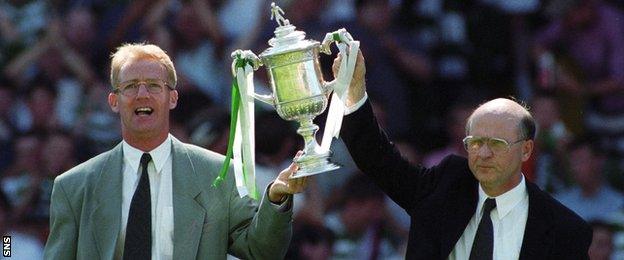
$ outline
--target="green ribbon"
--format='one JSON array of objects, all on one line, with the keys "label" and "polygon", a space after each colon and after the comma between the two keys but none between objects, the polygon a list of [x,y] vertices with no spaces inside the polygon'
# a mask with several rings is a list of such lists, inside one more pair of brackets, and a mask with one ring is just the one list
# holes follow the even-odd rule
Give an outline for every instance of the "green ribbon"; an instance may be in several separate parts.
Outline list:
[{"label": "green ribbon", "polygon": [[340,39],[340,34],[336,32],[335,31],[332,35],[333,40],[337,42],[342,42],[341,37]]},{"label": "green ribbon", "polygon": [[228,146],[224,162],[221,168],[219,175],[213,182],[212,186],[215,187],[221,183],[225,178],[229,169],[231,159],[233,152],[233,143],[236,130],[236,124],[238,116],[238,112],[240,107],[240,93],[236,77],[234,77],[232,86],[231,109],[231,115],[230,130],[229,135]]},{"label": "green ribbon", "polygon": [[[224,162],[220,170],[219,176],[213,181],[212,186],[216,187],[222,183],[225,179],[227,175],[230,166],[230,162],[233,154],[233,142],[235,137],[236,129],[236,125],[238,117],[240,107],[241,99],[241,95],[237,80],[236,73],[235,75],[232,84],[231,107],[230,128],[227,152],[226,153]],[[238,68],[244,68],[246,64],[252,64],[250,60],[241,58],[242,57],[238,56],[236,58],[234,73],[236,72]],[[258,191],[254,188],[255,189],[249,190],[249,196],[254,199],[258,200],[259,196]],[[247,186],[247,173],[244,166],[243,168],[243,181],[245,186]]]}]

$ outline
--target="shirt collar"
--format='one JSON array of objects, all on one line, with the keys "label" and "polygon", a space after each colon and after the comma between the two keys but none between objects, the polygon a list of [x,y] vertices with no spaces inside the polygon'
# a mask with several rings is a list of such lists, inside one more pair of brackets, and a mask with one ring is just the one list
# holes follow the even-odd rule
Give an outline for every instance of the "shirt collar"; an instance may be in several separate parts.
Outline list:
[{"label": "shirt collar", "polygon": [[[171,150],[171,135],[169,134],[164,142],[154,149],[148,152],[152,158],[152,162],[153,162],[157,173],[160,173],[166,162],[170,154]],[[137,172],[140,164],[140,159],[144,152],[134,147],[122,140],[122,146],[124,157],[125,162],[132,168],[133,172]]]},{"label": "shirt collar", "polygon": [[[494,198],[496,201],[496,209],[498,213],[498,218],[501,219],[505,217],[516,205],[522,201],[527,195],[525,179],[522,173],[521,176],[521,182],[510,190]],[[486,194],[479,184],[479,201],[477,207],[477,212],[481,213],[485,200],[490,197]]]}]

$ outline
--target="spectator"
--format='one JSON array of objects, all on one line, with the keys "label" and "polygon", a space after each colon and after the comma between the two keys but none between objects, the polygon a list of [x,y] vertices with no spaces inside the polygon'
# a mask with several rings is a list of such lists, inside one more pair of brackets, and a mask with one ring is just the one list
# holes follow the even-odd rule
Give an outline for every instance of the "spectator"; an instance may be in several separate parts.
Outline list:
[{"label": "spectator", "polygon": [[[393,24],[394,13],[389,0],[366,0],[364,1],[355,1],[357,19],[355,23],[339,24],[348,29],[355,39],[361,42],[360,48],[367,58],[369,75],[368,81],[371,88],[368,89],[370,95],[375,97],[388,115],[386,123],[389,135],[397,137],[406,137],[413,133],[414,128],[424,131],[428,126],[413,124],[414,117],[429,117],[436,114],[434,110],[436,93],[430,93],[431,89],[423,87],[423,82],[429,81],[431,77],[431,65],[426,53],[416,48],[419,47],[407,33]],[[419,104],[417,110],[415,104]],[[419,95],[414,95],[417,91]]]},{"label": "spectator", "polygon": [[604,222],[600,221],[593,221],[589,223],[593,230],[593,237],[592,242],[589,249],[589,256],[590,260],[610,260],[612,255],[613,249],[613,238],[614,232],[612,226]]},{"label": "spectator", "polygon": [[321,225],[308,224],[304,222],[304,223],[294,227],[294,231],[293,238],[290,245],[289,250],[285,258],[291,260],[327,260],[332,259],[332,251],[334,240],[334,235],[332,231]]},{"label": "spectator", "polygon": [[[624,16],[621,11],[601,0],[553,0],[547,9],[556,19],[537,34],[535,52],[536,58],[544,55],[548,52],[553,53],[558,64],[552,71],[556,74],[552,85],[542,85],[543,88],[554,88],[567,95],[564,99],[568,106],[566,117],[570,120],[583,120],[588,131],[602,139],[600,145],[624,155],[624,126],[624,94],[624,49],[617,47],[624,45]],[[587,99],[587,106],[583,107],[584,100]],[[585,113],[577,113],[580,108]],[[577,125],[582,123],[571,121]],[[584,118],[577,118],[582,114]]]},{"label": "spectator", "polygon": [[17,54],[31,46],[38,40],[38,34],[42,32],[45,28],[49,19],[50,10],[47,1],[37,0],[24,1],[20,0],[0,1],[0,35],[3,35],[0,38],[0,64],[4,65]]},{"label": "spectator", "polygon": [[465,104],[456,104],[450,111],[446,119],[446,129],[448,137],[447,145],[440,149],[433,151],[426,156],[422,164],[426,167],[430,167],[439,163],[446,156],[452,154],[462,155],[465,156],[466,154],[462,141],[465,135],[465,122],[472,112],[474,106]]},{"label": "spectator", "polygon": [[11,113],[14,108],[13,106],[14,94],[13,90],[7,81],[0,79],[0,172],[4,172],[5,168],[10,164],[13,158],[11,150],[12,141],[16,131],[13,121],[11,117]]},{"label": "spectator", "polygon": [[[174,36],[178,38],[175,57],[179,73],[183,79],[187,79],[189,86],[183,86],[186,87],[193,86],[198,89],[214,103],[224,108],[228,108],[228,104],[229,99],[223,97],[228,96],[230,90],[228,73],[229,63],[224,62],[223,44],[223,40],[218,23],[215,18],[212,6],[204,1],[195,0],[184,3],[175,18],[174,25]],[[181,91],[189,91],[182,88]]]},{"label": "spectator", "polygon": [[72,129],[75,136],[84,141],[84,146],[78,147],[79,151],[78,154],[83,161],[87,159],[91,156],[105,151],[113,147],[118,141],[120,137],[119,133],[115,131],[110,131],[116,127],[119,128],[119,122],[116,118],[116,115],[110,109],[107,102],[102,97],[106,95],[110,87],[101,81],[97,81],[84,95],[84,106],[79,118],[77,119],[76,128]]},{"label": "spectator", "polygon": [[10,207],[6,202],[6,198],[3,192],[0,190],[0,235],[5,236],[10,236],[12,241],[11,246],[11,257],[15,259],[43,259],[43,245],[38,236],[37,235],[38,231],[39,231],[37,227],[32,225],[30,220],[22,219],[14,219],[11,214]]},{"label": "spectator", "polygon": [[576,184],[567,190],[554,196],[563,204],[568,207],[584,219],[589,220],[597,219],[604,220],[608,218],[624,205],[624,196],[607,185],[604,181],[603,174],[604,158],[602,154],[595,146],[596,145],[590,138],[574,140],[568,147],[569,159],[569,165]]},{"label": "spectator", "polygon": [[333,259],[397,259],[401,258],[398,249],[400,242],[397,241],[392,229],[387,225],[390,221],[388,221],[386,212],[385,195],[371,182],[364,175],[357,173],[350,178],[345,184],[342,190],[343,201],[335,211],[329,213],[325,218],[325,225],[337,235],[333,248]]},{"label": "spectator", "polygon": [[[294,135],[295,131],[290,123],[280,118],[274,111],[258,114],[256,118],[256,187],[264,187],[273,181],[280,170],[289,165],[292,161],[292,155],[296,153],[297,149],[295,145],[298,140]],[[305,204],[303,194],[298,194],[294,196],[294,205],[293,212],[297,213]]]},{"label": "spectator", "polygon": [[618,211],[612,215],[608,221],[614,227],[613,232],[613,259],[624,259],[624,206]]},{"label": "spectator", "polygon": [[572,181],[567,172],[562,170],[564,167],[565,149],[572,135],[564,123],[559,111],[559,104],[554,96],[547,94],[539,94],[532,99],[531,106],[536,122],[537,132],[535,149],[533,155],[526,165],[523,170],[527,178],[533,181],[544,190],[554,194],[562,191],[570,185]]},{"label": "spectator", "polygon": [[43,224],[46,228],[49,218],[49,209],[53,183],[55,177],[60,174],[70,169],[77,164],[75,153],[74,144],[71,138],[68,134],[61,132],[53,132],[46,137],[42,144],[41,157],[42,169],[39,176],[35,176],[35,180],[30,190],[30,194],[27,195],[29,207],[25,214],[29,218]]},{"label": "spectator", "polygon": [[188,126],[190,134],[190,140],[192,143],[221,154],[225,154],[227,150],[229,132],[230,116],[228,112],[217,107],[202,108],[203,111],[196,113],[192,119],[188,122]]},{"label": "spectator", "polygon": [[9,204],[13,209],[13,216],[19,219],[23,216],[24,212],[28,207],[28,198],[37,176],[39,176],[41,168],[40,158],[41,140],[39,136],[33,133],[18,136],[15,141],[13,150],[14,152],[14,162],[8,168],[0,180],[0,187],[2,191],[7,196]]}]

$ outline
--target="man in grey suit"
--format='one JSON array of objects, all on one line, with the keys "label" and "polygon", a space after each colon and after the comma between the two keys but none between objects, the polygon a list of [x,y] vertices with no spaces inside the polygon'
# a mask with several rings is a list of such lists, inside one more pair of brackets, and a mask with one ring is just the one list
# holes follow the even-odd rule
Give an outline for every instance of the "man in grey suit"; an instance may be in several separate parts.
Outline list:
[{"label": "man in grey suit", "polygon": [[111,72],[111,83],[114,89],[107,98],[112,111],[120,114],[123,141],[111,150],[97,156],[58,176],[54,183],[50,212],[50,233],[45,250],[45,259],[224,259],[227,253],[246,259],[280,259],[285,255],[291,236],[292,194],[303,191],[305,179],[289,180],[288,177],[298,169],[294,164],[280,173],[276,180],[266,188],[258,207],[250,197],[239,197],[232,174],[218,187],[211,186],[224,160],[222,155],[179,141],[169,134],[169,113],[177,106],[176,73],[172,62],[166,53],[155,45],[129,44],[120,47],[112,57]]}]

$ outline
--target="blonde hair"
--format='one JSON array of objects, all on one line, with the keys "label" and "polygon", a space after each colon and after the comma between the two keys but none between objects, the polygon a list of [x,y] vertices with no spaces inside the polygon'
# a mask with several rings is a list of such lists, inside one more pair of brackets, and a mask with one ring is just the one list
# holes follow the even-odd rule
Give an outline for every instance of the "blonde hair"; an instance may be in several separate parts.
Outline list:
[{"label": "blonde hair", "polygon": [[172,89],[176,89],[177,79],[175,68],[170,58],[166,53],[166,52],[156,45],[141,43],[133,43],[129,44],[125,44],[119,47],[116,52],[111,55],[111,69],[110,78],[112,87],[115,88],[119,83],[119,72],[124,64],[131,61],[144,60],[155,60],[164,66],[168,74],[167,84],[168,83]]}]

